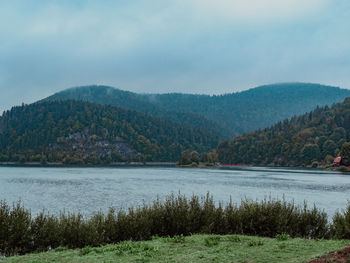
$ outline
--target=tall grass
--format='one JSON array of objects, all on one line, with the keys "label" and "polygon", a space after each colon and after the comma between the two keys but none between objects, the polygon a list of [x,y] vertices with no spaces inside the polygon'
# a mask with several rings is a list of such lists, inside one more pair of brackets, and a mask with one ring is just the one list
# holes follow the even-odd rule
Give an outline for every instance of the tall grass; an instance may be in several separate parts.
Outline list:
[{"label": "tall grass", "polygon": [[[99,212],[86,219],[82,214],[62,213],[57,217],[44,212],[32,217],[31,213],[20,202],[10,206],[4,201],[0,202],[0,254],[7,255],[22,254],[35,251],[43,251],[59,247],[80,248],[87,246],[97,246],[109,243],[115,243],[126,240],[147,240],[155,236],[170,236],[189,235],[193,233],[220,234],[241,234],[271,237],[284,233],[292,237],[317,238],[340,237],[350,237],[350,216],[338,213],[335,217],[335,225],[328,224],[326,213],[314,207],[309,209],[306,204],[299,206],[284,200],[266,199],[259,201],[242,200],[240,204],[236,205],[231,201],[224,206],[221,202],[216,206],[213,197],[208,194],[202,197],[193,196],[189,199],[180,194],[167,196],[165,201],[156,200],[150,205],[145,204],[141,206],[118,211],[111,210],[106,214]],[[350,206],[346,213],[350,215]],[[343,224],[344,228],[339,227]]]}]

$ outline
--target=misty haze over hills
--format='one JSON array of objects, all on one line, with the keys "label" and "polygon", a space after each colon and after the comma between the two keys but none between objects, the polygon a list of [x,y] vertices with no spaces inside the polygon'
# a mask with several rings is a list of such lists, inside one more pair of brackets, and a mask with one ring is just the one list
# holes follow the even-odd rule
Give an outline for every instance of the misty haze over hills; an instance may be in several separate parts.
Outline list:
[{"label": "misty haze over hills", "polygon": [[350,14],[350,4],[348,0],[333,1],[329,0],[249,0],[202,0],[184,1],[180,0],[160,1],[149,0],[129,1],[71,1],[67,0],[53,1],[14,1],[3,1],[0,11],[1,31],[0,60],[0,112],[20,103],[30,103],[69,87],[93,84],[108,85],[139,93],[164,93],[173,92],[202,94],[220,94],[245,90],[263,84],[295,81],[327,84],[350,89],[350,47],[349,42]]}]

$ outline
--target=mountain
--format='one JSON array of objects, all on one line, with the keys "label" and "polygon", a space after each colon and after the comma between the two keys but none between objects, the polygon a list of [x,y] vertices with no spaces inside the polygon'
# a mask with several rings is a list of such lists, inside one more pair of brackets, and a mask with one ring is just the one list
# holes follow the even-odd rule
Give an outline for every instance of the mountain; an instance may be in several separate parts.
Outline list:
[{"label": "mountain", "polygon": [[4,112],[0,120],[0,161],[17,161],[26,162],[41,161],[75,163],[107,163],[119,161],[175,161],[179,159],[181,152],[185,149],[191,149],[201,152],[208,151],[217,145],[219,138],[213,135],[191,127],[132,111],[112,106],[80,101],[65,100],[63,101],[49,101],[14,107],[9,111]]},{"label": "mountain", "polygon": [[199,113],[194,113],[178,111],[176,108],[171,110],[164,107],[161,107],[151,102],[147,96],[126,91],[107,86],[84,86],[82,87],[77,87],[64,90],[46,98],[42,101],[66,100],[64,99],[78,100],[110,105],[120,107],[125,109],[132,110],[161,118],[167,120],[190,126],[193,128],[201,130],[221,138],[229,138],[229,131],[224,129],[214,121],[211,121],[203,117]]},{"label": "mountain", "polygon": [[153,103],[168,110],[180,109],[185,112],[189,112],[199,114],[208,119],[216,122],[221,126],[229,130],[235,135],[244,133],[271,126],[277,122],[293,116],[302,114],[312,110],[318,106],[332,105],[334,103],[342,101],[345,97],[350,96],[350,90],[342,89],[335,87],[316,84],[298,83],[282,83],[262,86],[241,92],[215,96],[202,95],[172,94],[150,95],[149,98]]},{"label": "mountain", "polygon": [[229,138],[258,129],[268,127],[281,120],[310,111],[318,106],[332,105],[350,95],[350,90],[342,89],[335,87],[316,84],[300,83],[282,83],[262,86],[241,92],[219,95],[201,95],[174,93],[164,94],[138,94],[104,86],[91,86],[74,88],[63,91],[50,96],[45,100],[54,100],[71,99],[89,101],[98,103],[114,105],[159,117],[163,119],[184,123],[196,128],[206,130],[223,138]]},{"label": "mountain", "polygon": [[350,98],[346,98],[344,102],[336,104],[329,108],[328,106],[320,108],[318,107],[313,111],[297,117],[296,116],[278,123],[272,127],[239,136],[233,140],[220,143],[217,150],[221,162],[228,164],[278,165],[283,166],[317,165],[320,163],[326,164],[332,162],[334,157],[338,155],[344,143],[350,139]]}]

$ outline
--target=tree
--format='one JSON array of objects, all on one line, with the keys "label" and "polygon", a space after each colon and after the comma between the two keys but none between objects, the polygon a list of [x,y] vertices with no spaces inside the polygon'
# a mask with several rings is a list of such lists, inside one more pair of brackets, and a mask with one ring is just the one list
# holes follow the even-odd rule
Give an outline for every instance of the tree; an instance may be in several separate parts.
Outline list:
[{"label": "tree", "polygon": [[40,163],[43,165],[46,165],[47,163],[47,158],[45,154],[42,154],[40,159]]},{"label": "tree", "polygon": [[350,165],[350,142],[347,142],[343,144],[340,152],[340,156],[342,157],[342,163],[347,166]]},{"label": "tree", "polygon": [[178,163],[181,165],[188,165],[192,163],[191,160],[191,154],[190,150],[186,150],[182,152],[181,155],[180,159]]},{"label": "tree", "polygon": [[320,153],[319,148],[317,144],[306,144],[303,148],[301,152],[301,157],[303,158],[303,162],[306,163],[310,163],[314,160],[319,158]]},{"label": "tree", "polygon": [[332,140],[328,140],[326,141],[325,141],[322,147],[323,156],[330,155],[334,156],[334,153],[337,148],[337,147],[336,143]]},{"label": "tree", "polygon": [[181,165],[188,165],[194,163],[198,164],[200,159],[199,154],[199,153],[195,151],[186,150],[182,152],[181,155],[180,159],[178,163]]},{"label": "tree", "polygon": [[215,149],[210,152],[203,155],[202,161],[210,164],[214,164],[218,162],[218,155],[216,150]]},{"label": "tree", "polygon": [[192,151],[191,154],[191,163],[196,163],[198,164],[200,159],[199,154],[197,151]]}]

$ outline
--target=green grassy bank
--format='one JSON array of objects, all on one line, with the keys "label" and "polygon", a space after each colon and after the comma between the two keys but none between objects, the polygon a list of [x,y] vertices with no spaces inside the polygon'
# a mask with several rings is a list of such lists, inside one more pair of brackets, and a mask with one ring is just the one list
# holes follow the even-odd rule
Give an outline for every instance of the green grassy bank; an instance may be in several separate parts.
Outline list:
[{"label": "green grassy bank", "polygon": [[135,242],[125,241],[118,243],[94,248],[88,247],[71,250],[60,247],[52,251],[48,252],[18,256],[0,259],[0,263],[17,263],[21,262],[36,263],[53,262],[66,263],[70,262],[99,263],[103,262],[107,263],[118,262],[245,262],[250,263],[257,262],[307,262],[315,258],[340,249],[350,243],[350,240],[324,240],[322,239],[310,240],[298,238],[292,239],[285,235],[280,235],[275,238],[267,238],[237,235],[194,235],[189,237],[177,236],[170,238],[154,238],[150,241]]}]

